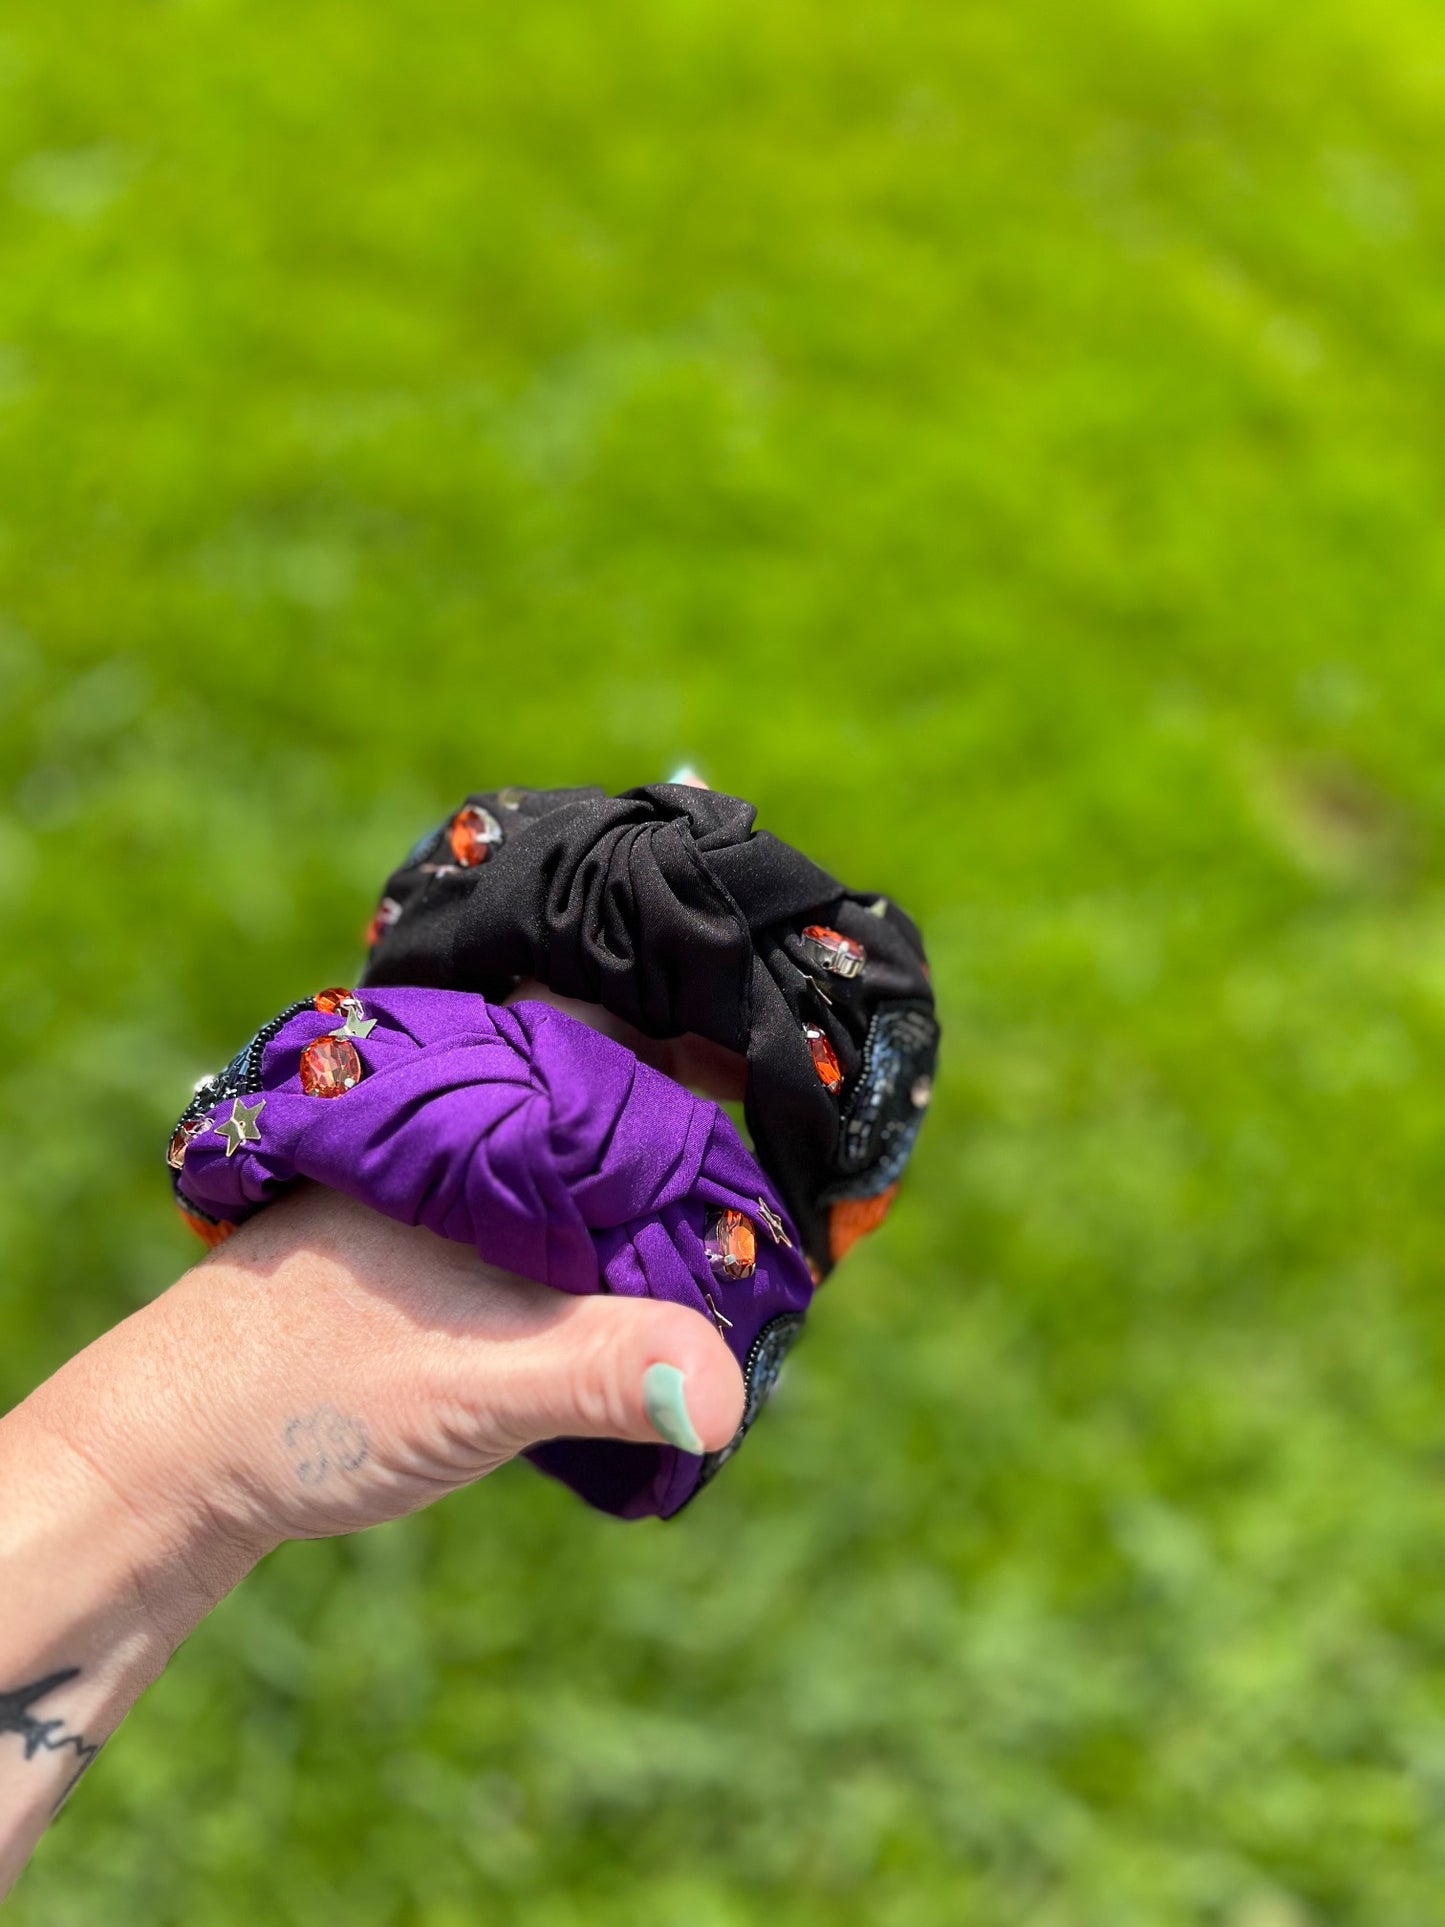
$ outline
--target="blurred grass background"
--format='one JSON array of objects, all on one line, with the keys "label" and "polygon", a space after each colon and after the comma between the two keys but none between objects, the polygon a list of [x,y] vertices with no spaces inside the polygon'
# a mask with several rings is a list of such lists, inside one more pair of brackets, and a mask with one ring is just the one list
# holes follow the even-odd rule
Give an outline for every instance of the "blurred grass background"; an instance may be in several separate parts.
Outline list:
[{"label": "blurred grass background", "polygon": [[895,1219],[830,1285],[777,1406],[725,1478],[673,1528],[616,1528],[520,1468],[395,1529],[279,1554],[197,1634],[96,1767],[12,1903],[18,1927],[121,1923],[785,1927],[1297,1927],[1445,1922],[1445,826],[1441,374],[1445,353],[1445,23],[1423,0],[1098,0],[963,0],[530,0],[530,4],[12,0],[0,25],[0,1383],[11,1398],[189,1263],[158,1154],[189,1085],[291,995],[353,969],[378,880],[415,834],[472,784],[651,781],[686,756],[853,883],[894,893],[924,924],[948,1027],[935,1112]]}]

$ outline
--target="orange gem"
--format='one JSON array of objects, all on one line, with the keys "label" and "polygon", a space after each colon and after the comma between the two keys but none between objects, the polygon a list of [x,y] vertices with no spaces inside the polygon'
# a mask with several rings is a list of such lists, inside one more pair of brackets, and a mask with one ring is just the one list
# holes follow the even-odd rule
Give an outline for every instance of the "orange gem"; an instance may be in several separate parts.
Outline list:
[{"label": "orange gem", "polygon": [[831,1257],[837,1263],[859,1239],[878,1228],[887,1216],[898,1190],[896,1182],[876,1197],[838,1201],[831,1208],[829,1218],[829,1244]]},{"label": "orange gem", "polygon": [[831,1093],[837,1091],[843,1083],[843,1074],[835,1051],[825,1032],[816,1025],[809,1024],[804,1026],[804,1034],[809,1047],[814,1067],[825,1088]]},{"label": "orange gem", "polygon": [[451,821],[448,834],[449,845],[457,864],[464,868],[475,867],[488,860],[493,846],[502,840],[501,827],[491,813],[481,806],[470,805],[462,808]]},{"label": "orange gem", "polygon": [[320,1014],[333,1015],[341,1011],[343,1004],[354,996],[354,992],[348,989],[332,986],[317,993],[313,1000],[314,1007]]},{"label": "orange gem", "polygon": [[224,1242],[236,1229],[235,1224],[228,1221],[212,1221],[201,1217],[178,1203],[178,1210],[187,1227],[211,1249]]},{"label": "orange gem", "polygon": [[809,959],[836,975],[847,978],[857,977],[862,971],[866,961],[866,952],[862,944],[827,926],[811,925],[802,929],[804,947]]},{"label": "orange gem", "polygon": [[401,906],[394,898],[386,897],[379,904],[370,921],[364,934],[364,943],[368,949],[374,948],[384,935],[395,923],[401,915]]},{"label": "orange gem", "polygon": [[705,1244],[709,1261],[728,1279],[741,1279],[753,1275],[756,1265],[756,1232],[752,1221],[743,1213],[734,1209],[724,1209],[717,1213],[709,1223]]},{"label": "orange gem", "polygon": [[349,1040],[332,1036],[324,1036],[309,1043],[302,1052],[299,1069],[302,1088],[307,1095],[327,1099],[338,1097],[360,1082],[363,1072],[358,1054]]}]

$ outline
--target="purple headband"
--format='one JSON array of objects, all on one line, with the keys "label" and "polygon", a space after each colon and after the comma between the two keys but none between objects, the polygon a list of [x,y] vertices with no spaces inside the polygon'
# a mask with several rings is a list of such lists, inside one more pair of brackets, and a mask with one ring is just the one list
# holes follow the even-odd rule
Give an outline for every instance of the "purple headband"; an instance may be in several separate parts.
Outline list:
[{"label": "purple headband", "polygon": [[170,1140],[177,1202],[193,1226],[213,1244],[299,1178],[313,1179],[394,1217],[475,1247],[484,1260],[569,1293],[605,1292],[674,1300],[712,1318],[745,1373],[748,1399],[743,1424],[726,1448],[700,1458],[674,1448],[595,1440],[554,1440],[527,1455],[598,1508],[628,1518],[674,1515],[738,1448],[801,1325],[814,1289],[794,1226],[724,1112],[639,1062],[629,1050],[543,1003],[492,1006],[473,993],[397,987],[356,996],[336,990],[292,1006],[262,1028],[223,1073],[201,1085]]}]

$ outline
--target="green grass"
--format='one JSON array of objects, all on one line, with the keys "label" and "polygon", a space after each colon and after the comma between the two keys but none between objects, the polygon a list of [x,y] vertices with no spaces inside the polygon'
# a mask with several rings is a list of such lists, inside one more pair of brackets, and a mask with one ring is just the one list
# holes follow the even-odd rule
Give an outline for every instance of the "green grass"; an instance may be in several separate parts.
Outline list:
[{"label": "green grass", "polygon": [[380,875],[471,784],[648,781],[686,755],[850,881],[896,894],[924,925],[948,1029],[936,1107],[895,1220],[830,1283],[779,1404],[726,1477],[674,1527],[618,1529],[520,1468],[394,1529],[277,1555],[196,1635],[96,1767],[13,1902],[16,1925],[568,1927],[1409,1927],[1445,1920],[1445,549],[1445,149],[1445,23],[1424,0],[1215,1],[532,0],[525,6],[278,0],[14,1],[0,23],[0,1383],[13,1396],[177,1273],[192,1251],[172,1222],[157,1148],[190,1083],[295,991],[346,975]]}]

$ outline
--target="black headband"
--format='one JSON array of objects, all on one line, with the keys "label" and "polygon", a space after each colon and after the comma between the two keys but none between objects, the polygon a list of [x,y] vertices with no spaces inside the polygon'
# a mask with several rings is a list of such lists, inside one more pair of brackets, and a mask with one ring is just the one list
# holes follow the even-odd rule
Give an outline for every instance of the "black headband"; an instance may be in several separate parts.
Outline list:
[{"label": "black headband", "polygon": [[759,1159],[783,1193],[819,1277],[886,1214],[929,1100],[939,1035],[926,961],[917,928],[893,903],[869,893],[852,893],[790,846],[753,827],[755,807],[736,797],[677,784],[655,784],[610,797],[598,789],[529,791],[512,788],[476,794],[416,848],[390,879],[371,929],[366,984],[471,989],[498,1003],[528,977],[561,994],[599,1004],[652,1037],[695,1033],[746,1056],[746,1118]]}]

